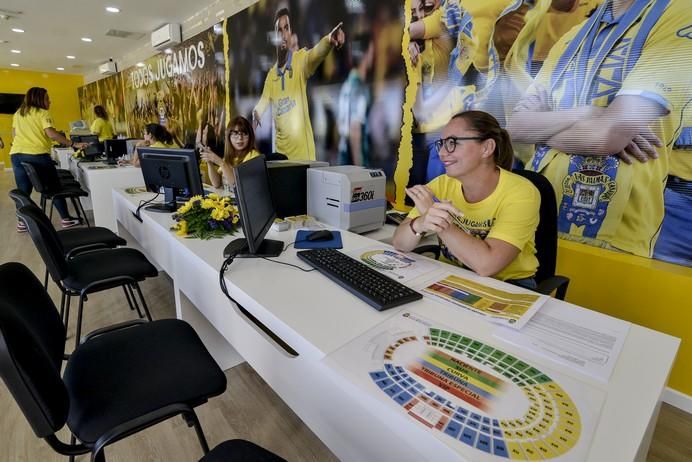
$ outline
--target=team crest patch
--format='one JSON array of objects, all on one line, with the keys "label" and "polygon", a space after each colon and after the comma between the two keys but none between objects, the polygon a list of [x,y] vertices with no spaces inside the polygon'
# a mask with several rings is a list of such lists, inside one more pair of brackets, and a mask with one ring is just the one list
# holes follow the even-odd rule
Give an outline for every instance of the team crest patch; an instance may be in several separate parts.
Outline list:
[{"label": "team crest patch", "polygon": [[563,197],[560,206],[559,231],[568,233],[572,224],[583,229],[584,236],[595,238],[605,217],[610,202],[617,191],[617,185],[615,178],[619,161],[613,156],[571,156],[568,174],[563,180],[562,185]]}]

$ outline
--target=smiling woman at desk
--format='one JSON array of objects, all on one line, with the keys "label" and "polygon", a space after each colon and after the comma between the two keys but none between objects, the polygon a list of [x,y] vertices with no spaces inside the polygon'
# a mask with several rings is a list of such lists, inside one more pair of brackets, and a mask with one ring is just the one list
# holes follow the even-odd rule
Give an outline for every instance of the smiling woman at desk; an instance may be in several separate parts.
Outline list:
[{"label": "smiling woman at desk", "polygon": [[536,288],[534,277],[538,264],[535,254],[534,236],[539,220],[540,194],[530,181],[510,172],[513,156],[513,152],[509,136],[493,116],[480,111],[468,111],[455,115],[442,131],[443,138],[436,142],[447,174],[436,178],[427,185],[416,185],[406,191],[416,206],[397,229],[392,243],[398,250],[409,251],[415,248],[424,233],[437,233],[440,243],[442,256],[447,262],[468,267],[483,276],[490,276],[529,288]]}]

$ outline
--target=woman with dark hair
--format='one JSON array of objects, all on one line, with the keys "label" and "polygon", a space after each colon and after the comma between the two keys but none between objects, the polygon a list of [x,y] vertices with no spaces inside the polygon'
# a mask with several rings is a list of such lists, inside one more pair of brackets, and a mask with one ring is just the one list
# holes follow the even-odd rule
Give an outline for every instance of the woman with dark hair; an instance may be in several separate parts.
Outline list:
[{"label": "woman with dark hair", "polygon": [[534,237],[539,219],[540,194],[530,181],[510,171],[513,159],[513,151],[509,135],[490,114],[480,111],[467,111],[454,116],[442,131],[442,138],[436,142],[446,173],[439,176],[426,185],[417,185],[405,190],[416,206],[397,229],[392,243],[398,250],[409,251],[416,247],[424,233],[437,233],[441,248],[441,256],[449,263],[467,267],[483,276],[490,276],[529,288],[536,288],[534,276],[538,267]]},{"label": "woman with dark hair", "polygon": [[[170,132],[166,128],[159,124],[153,123],[145,125],[144,134],[144,140],[137,143],[136,147],[169,148],[180,149],[180,144]],[[140,164],[137,149],[135,149],[133,160],[133,165],[139,168]]]},{"label": "woman with dark hair", "polygon": [[94,111],[95,119],[90,128],[91,133],[99,137],[99,142],[103,142],[103,141],[108,139],[112,139],[114,134],[112,126],[109,120],[108,115],[106,111],[103,106],[98,105],[94,107]]},{"label": "woman with dark hair", "polygon": [[233,185],[235,180],[232,168],[237,165],[260,155],[255,146],[255,139],[254,132],[250,123],[246,118],[239,116],[230,121],[227,127],[225,139],[225,152],[223,158],[219,156],[208,147],[204,147],[201,152],[202,157],[207,163],[209,176],[213,186],[216,188],[221,188],[222,184]]},{"label": "woman with dark hair", "polygon": [[[53,174],[57,180],[57,173],[50,155],[52,141],[65,145],[80,148],[86,147],[86,143],[75,143],[61,134],[55,129],[52,117],[48,110],[50,106],[50,99],[46,89],[38,87],[33,87],[28,90],[20,107],[13,117],[13,134],[14,138],[10,152],[12,167],[17,187],[29,195],[33,189],[32,184],[22,164],[24,162],[32,164],[40,171],[53,170]],[[65,200],[61,198],[52,201],[61,218],[62,228],[68,228],[79,224],[80,220],[69,215]],[[25,222],[17,221],[17,232],[26,232]]]}]

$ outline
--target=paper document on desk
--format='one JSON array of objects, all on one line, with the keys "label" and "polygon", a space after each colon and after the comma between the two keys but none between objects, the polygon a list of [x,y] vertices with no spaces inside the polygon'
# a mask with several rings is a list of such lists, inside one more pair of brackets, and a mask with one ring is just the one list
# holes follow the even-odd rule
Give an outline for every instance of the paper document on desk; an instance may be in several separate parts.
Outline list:
[{"label": "paper document on desk", "polygon": [[439,268],[436,264],[419,255],[400,252],[393,249],[380,246],[373,246],[360,249],[347,253],[352,257],[360,261],[391,278],[396,280],[401,283],[406,283]]},{"label": "paper document on desk", "polygon": [[576,307],[547,305],[538,313],[519,331],[510,329],[500,328],[494,333],[497,338],[517,346],[542,355],[559,363],[564,364],[605,383],[608,382],[631,325],[630,323],[598,313]]},{"label": "paper document on desk", "polygon": [[424,294],[436,300],[463,308],[485,317],[490,321],[516,329],[523,327],[527,322],[545,302],[549,297],[532,292],[512,292],[492,287],[452,274],[448,275],[429,284],[422,290]]}]

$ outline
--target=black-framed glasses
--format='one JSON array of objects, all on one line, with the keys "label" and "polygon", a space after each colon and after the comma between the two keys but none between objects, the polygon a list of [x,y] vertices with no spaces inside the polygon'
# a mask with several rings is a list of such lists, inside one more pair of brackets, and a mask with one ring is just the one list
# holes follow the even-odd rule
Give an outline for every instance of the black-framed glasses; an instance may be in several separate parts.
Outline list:
[{"label": "black-framed glasses", "polygon": [[466,137],[458,137],[452,136],[442,139],[437,139],[434,143],[438,150],[441,151],[443,146],[448,153],[453,153],[460,142],[468,140],[484,140],[485,138],[480,136]]},{"label": "black-framed glasses", "polygon": [[250,135],[246,132],[245,131],[231,130],[230,133],[230,137],[246,137]]}]

